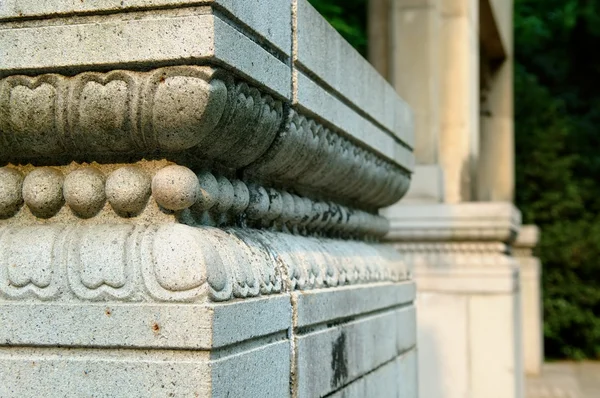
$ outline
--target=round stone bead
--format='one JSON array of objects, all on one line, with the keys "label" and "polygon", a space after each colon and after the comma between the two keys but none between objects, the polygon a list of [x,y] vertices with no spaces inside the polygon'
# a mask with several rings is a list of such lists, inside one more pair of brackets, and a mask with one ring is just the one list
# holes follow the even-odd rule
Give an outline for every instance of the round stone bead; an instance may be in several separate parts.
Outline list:
[{"label": "round stone bead", "polygon": [[22,190],[23,194],[23,199],[33,214],[42,218],[47,218],[53,216],[59,211],[63,204],[63,184],[64,178],[61,172],[51,167],[42,167],[34,170],[25,177]]},{"label": "round stone bead", "polygon": [[105,179],[103,174],[97,169],[93,167],[83,167],[68,174],[65,179],[63,189],[63,194],[66,202],[73,211],[78,215],[86,218],[95,215],[104,205],[106,199],[105,188]]},{"label": "round stone bead", "polygon": [[172,165],[163,168],[157,172],[152,181],[152,194],[157,203],[166,209],[175,211],[185,209],[191,206],[197,201],[200,196],[200,184],[195,173],[186,167],[177,165]]},{"label": "round stone bead", "polygon": [[106,181],[106,197],[113,208],[119,215],[126,216],[134,216],[141,212],[146,206],[151,193],[151,180],[148,174],[143,170],[136,166],[126,166],[113,171],[108,177]]},{"label": "round stone bead", "polygon": [[23,202],[22,194],[23,176],[19,171],[8,167],[2,167],[0,170],[0,218],[8,218],[15,214],[22,204]]}]

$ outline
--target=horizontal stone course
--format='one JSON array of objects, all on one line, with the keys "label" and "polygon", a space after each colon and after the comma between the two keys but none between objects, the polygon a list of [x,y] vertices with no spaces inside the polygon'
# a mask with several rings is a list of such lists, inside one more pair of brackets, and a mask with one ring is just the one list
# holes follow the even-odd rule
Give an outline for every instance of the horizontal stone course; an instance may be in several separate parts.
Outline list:
[{"label": "horizontal stone course", "polygon": [[[314,74],[320,80],[337,92],[352,108],[359,109],[383,127],[380,131],[390,134],[411,147],[415,144],[411,129],[396,129],[400,125],[406,126],[411,123],[412,116],[405,102],[399,99],[398,94],[372,66],[348,43],[335,30],[310,4],[307,0],[298,0],[296,12],[296,34],[297,48],[294,58],[295,65],[304,73]],[[304,88],[307,77],[301,78],[302,73],[298,72],[298,103],[303,104],[302,98],[315,94],[315,89]],[[310,95],[301,95],[302,90],[310,91]]]},{"label": "horizontal stone course", "polygon": [[[296,338],[296,374],[298,390],[298,396],[305,397],[323,396],[338,389],[409,350],[416,344],[416,322],[414,306],[400,309],[391,309],[334,326],[327,327],[321,330],[299,334]],[[402,345],[397,344],[400,335],[412,336],[401,341]]]},{"label": "horizontal stone course", "polygon": [[254,3],[232,0],[105,0],[99,1],[63,0],[55,0],[51,2],[24,0],[5,0],[0,5],[0,19],[13,19],[52,16],[56,17],[74,14],[95,14],[100,13],[162,8],[182,8],[204,4],[211,5],[229,13],[246,25],[254,32],[275,46],[281,51],[288,54],[291,49],[291,38],[289,34],[291,23],[291,2],[275,0],[264,0]]},{"label": "horizontal stone course", "polygon": [[285,397],[289,394],[290,349],[288,341],[281,341],[212,361],[208,351],[141,351],[53,348],[53,349],[13,347],[0,347],[0,374],[2,378],[0,385],[0,395],[4,397],[30,397],[34,396],[79,397],[93,395],[97,397],[166,397],[191,396],[206,397],[210,396],[261,397]]}]

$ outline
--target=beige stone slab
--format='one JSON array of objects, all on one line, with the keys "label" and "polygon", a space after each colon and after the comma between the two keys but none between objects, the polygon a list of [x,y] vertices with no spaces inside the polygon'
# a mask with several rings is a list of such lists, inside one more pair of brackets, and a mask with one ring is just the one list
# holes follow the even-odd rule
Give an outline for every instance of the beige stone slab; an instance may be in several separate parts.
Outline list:
[{"label": "beige stone slab", "polygon": [[421,397],[442,398],[460,398],[469,397],[469,368],[468,301],[467,296],[461,295],[439,293],[419,292],[417,297],[418,355],[419,393]]},{"label": "beige stone slab", "polygon": [[399,94],[407,101],[414,113],[415,149],[415,155],[418,163],[423,164],[437,163],[439,154],[440,106],[439,100],[440,70],[440,53],[439,49],[440,33],[440,18],[438,10],[434,7],[414,8],[404,8],[406,2],[396,1],[391,6],[391,24],[394,31],[388,51],[390,59],[390,80]]},{"label": "beige stone slab", "polygon": [[390,233],[386,236],[387,240],[423,241],[440,240],[486,240],[509,241],[516,235],[521,222],[521,215],[511,202],[470,202],[469,203],[451,204],[426,203],[422,204],[405,204],[399,203],[382,211],[382,215],[390,219]]},{"label": "beige stone slab", "polygon": [[207,397],[212,396],[259,397],[282,397],[287,395],[289,390],[289,360],[290,350],[288,340],[239,353],[217,360],[211,360],[207,351],[101,350],[87,350],[54,348],[50,349],[17,347],[0,349],[0,395],[4,397],[81,397],[86,396],[118,398],[155,397]]},{"label": "beige stone slab", "polygon": [[411,180],[411,184],[409,189],[402,201],[402,205],[409,204],[438,203],[443,203],[444,191],[443,170],[436,164],[426,165],[420,164],[416,164]]},{"label": "beige stone slab", "polygon": [[471,372],[470,379],[470,388],[474,397],[504,398],[523,398],[523,380],[522,355],[520,335],[520,311],[517,297],[510,295],[503,296],[473,296],[469,297],[468,311],[469,315],[470,361]]},{"label": "beige stone slab", "polygon": [[125,12],[143,9],[154,9],[158,7],[188,7],[200,4],[208,4],[224,10],[240,21],[245,24],[262,38],[266,39],[284,53],[288,55],[291,50],[291,2],[287,1],[272,0],[256,2],[251,2],[231,0],[207,0],[203,1],[193,0],[112,0],[92,1],[70,0],[32,0],[5,0],[0,5],[0,20],[5,19],[55,17],[74,14],[95,14],[109,12]]},{"label": "beige stone slab", "polygon": [[283,97],[290,98],[290,68],[242,33],[210,13],[210,7],[175,10],[156,15],[152,13],[130,14],[107,16],[100,19],[82,17],[67,20],[44,22],[32,22],[14,26],[7,23],[0,28],[0,73],[4,75],[22,73],[81,70],[136,67],[141,65],[206,63],[216,61],[224,64]]},{"label": "beige stone slab", "polygon": [[479,121],[480,115],[479,108],[480,104],[479,87],[479,43],[476,28],[472,26],[466,18],[443,18],[441,28],[442,45],[441,56],[441,75],[440,106],[442,110],[440,121],[440,164],[444,170],[445,180],[445,200],[450,203],[455,203],[474,200],[476,170],[479,148]]},{"label": "beige stone slab", "polygon": [[428,292],[437,292],[475,294],[510,294],[516,292],[519,286],[519,274],[517,268],[500,266],[501,267],[486,267],[483,263],[481,269],[464,269],[432,270],[418,269],[415,270],[415,277],[419,291]]}]

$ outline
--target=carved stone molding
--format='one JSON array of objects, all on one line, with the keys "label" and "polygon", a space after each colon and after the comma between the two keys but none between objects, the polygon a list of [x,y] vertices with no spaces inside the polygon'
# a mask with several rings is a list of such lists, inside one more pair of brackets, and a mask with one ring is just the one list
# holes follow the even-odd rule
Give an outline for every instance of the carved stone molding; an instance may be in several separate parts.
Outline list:
[{"label": "carved stone molding", "polygon": [[305,290],[384,281],[400,281],[408,278],[408,271],[401,258],[392,248],[382,245],[359,242],[303,237],[273,232],[242,229],[224,229],[168,224],[147,226],[124,224],[76,225],[50,224],[25,227],[0,226],[0,296],[7,300],[83,301],[182,302],[224,301],[236,298],[245,298],[297,290]]},{"label": "carved stone molding", "polygon": [[326,201],[317,201],[281,190],[233,179],[204,170],[196,173],[186,167],[162,162],[151,161],[121,166],[90,165],[84,166],[73,164],[66,167],[28,167],[22,168],[8,167],[0,168],[0,217],[5,219],[4,223],[14,224],[19,222],[29,224],[45,220],[57,222],[80,222],[88,219],[93,222],[112,220],[116,222],[177,221],[191,225],[228,226],[245,226],[306,234],[352,238],[381,238],[388,230],[388,221],[380,216]]},{"label": "carved stone molding", "polygon": [[[177,152],[194,148],[202,155],[238,166],[249,164],[267,148],[274,138],[282,118],[282,104],[215,68],[202,66],[173,66],[145,72],[117,70],[106,73],[86,72],[70,77],[54,74],[46,74],[33,77],[17,75],[0,79],[0,129],[3,143],[0,154],[3,159],[31,159],[64,155],[136,154]],[[248,151],[248,142],[255,144],[252,151]]]},{"label": "carved stone molding", "polygon": [[33,162],[37,164],[44,159],[78,160],[89,161],[102,159],[108,162],[138,160],[148,156],[169,158],[190,165],[208,161],[216,162],[220,166],[243,172],[251,178],[304,192],[310,196],[317,192],[320,196],[371,209],[389,205],[400,199],[409,190],[410,174],[405,165],[398,165],[348,138],[289,108],[277,100],[222,70],[206,66],[171,66],[144,72],[116,70],[105,73],[87,72],[70,77],[56,74],[46,74],[32,77],[20,75],[9,76],[0,80],[0,159],[16,163]]},{"label": "carved stone molding", "polygon": [[437,243],[429,242],[415,243],[417,242],[398,243],[394,243],[394,247],[402,254],[405,261],[413,267],[417,273],[431,272],[475,268],[489,268],[511,266],[515,264],[514,260],[508,255],[509,247],[505,243],[499,242],[487,242],[443,242]]}]

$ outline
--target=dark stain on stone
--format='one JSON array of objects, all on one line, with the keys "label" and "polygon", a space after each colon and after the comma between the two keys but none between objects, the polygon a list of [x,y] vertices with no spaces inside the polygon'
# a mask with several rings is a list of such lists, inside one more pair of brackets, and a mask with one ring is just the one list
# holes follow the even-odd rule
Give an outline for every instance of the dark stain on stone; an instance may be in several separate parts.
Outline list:
[{"label": "dark stain on stone", "polygon": [[331,387],[335,388],[342,385],[347,379],[348,375],[348,363],[346,349],[346,337],[343,331],[338,338],[334,342],[332,346],[331,359],[331,367],[333,372],[331,382]]}]

